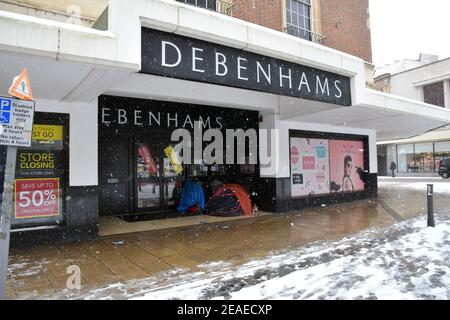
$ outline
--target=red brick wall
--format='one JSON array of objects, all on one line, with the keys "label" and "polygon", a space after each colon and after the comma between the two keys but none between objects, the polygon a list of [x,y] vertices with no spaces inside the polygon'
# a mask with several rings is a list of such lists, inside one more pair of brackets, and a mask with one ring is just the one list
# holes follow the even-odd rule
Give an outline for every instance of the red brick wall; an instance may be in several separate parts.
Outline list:
[{"label": "red brick wall", "polygon": [[257,24],[266,27],[279,31],[283,31],[282,8],[282,0],[233,0],[233,17]]},{"label": "red brick wall", "polygon": [[[320,12],[321,28],[320,33],[326,37],[325,45],[332,48],[354,55],[363,59],[368,62],[372,62],[371,35],[368,25],[369,17],[368,11],[369,5],[369,0],[317,0],[320,4]],[[233,17],[240,19],[283,32],[283,24],[285,13],[283,9],[282,0],[233,0]]]},{"label": "red brick wall", "polygon": [[322,33],[326,38],[325,45],[332,48],[354,55],[363,59],[368,62],[372,62],[371,34],[368,25],[369,16],[368,12],[369,4],[369,0],[320,0],[321,21]]}]

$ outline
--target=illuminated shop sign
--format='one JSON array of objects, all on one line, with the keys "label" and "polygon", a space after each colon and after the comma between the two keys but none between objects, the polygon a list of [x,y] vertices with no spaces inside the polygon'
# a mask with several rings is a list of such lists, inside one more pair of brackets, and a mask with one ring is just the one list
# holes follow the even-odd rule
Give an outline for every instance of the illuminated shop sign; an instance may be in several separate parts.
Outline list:
[{"label": "illuminated shop sign", "polygon": [[151,29],[143,28],[142,33],[142,73],[215,84],[270,93],[346,106],[351,106],[350,78],[333,73],[270,57],[216,44]]}]

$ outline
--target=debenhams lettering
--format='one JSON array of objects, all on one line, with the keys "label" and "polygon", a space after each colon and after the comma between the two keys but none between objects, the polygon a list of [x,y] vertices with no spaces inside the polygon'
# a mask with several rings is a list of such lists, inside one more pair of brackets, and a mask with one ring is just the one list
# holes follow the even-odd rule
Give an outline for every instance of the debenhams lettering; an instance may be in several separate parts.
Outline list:
[{"label": "debenhams lettering", "polygon": [[126,126],[131,125],[140,127],[144,126],[151,127],[194,129],[194,123],[197,122],[201,123],[204,129],[223,129],[223,121],[222,117],[201,116],[181,115],[176,112],[170,113],[139,110],[127,110],[119,108],[116,110],[111,110],[111,108],[102,107],[101,112],[101,118],[102,124],[107,125],[116,124],[122,126]]},{"label": "debenhams lettering", "polygon": [[198,81],[267,92],[348,106],[351,104],[349,78],[340,75],[245,51],[149,29],[143,29],[142,64],[142,73],[154,74],[164,76]]}]

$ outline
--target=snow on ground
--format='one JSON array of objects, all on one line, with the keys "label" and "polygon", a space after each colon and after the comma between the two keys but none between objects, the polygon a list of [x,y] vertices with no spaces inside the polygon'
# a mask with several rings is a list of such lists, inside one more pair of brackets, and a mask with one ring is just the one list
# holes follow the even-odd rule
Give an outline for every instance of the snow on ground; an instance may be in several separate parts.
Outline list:
[{"label": "snow on ground", "polygon": [[396,240],[384,243],[376,247],[361,251],[355,255],[351,255],[305,269],[296,271],[283,277],[278,277],[230,294],[232,299],[296,299],[429,299],[448,299],[450,295],[450,264],[448,260],[450,256],[449,246],[450,225],[449,221],[440,225],[435,229],[419,227],[424,225],[425,221],[421,220],[415,226],[415,231]]},{"label": "snow on ground", "polygon": [[426,228],[426,218],[419,218],[399,223],[387,228],[373,228],[337,241],[317,242],[308,246],[282,252],[272,252],[265,258],[238,265],[230,261],[220,261],[198,265],[199,271],[175,270],[149,278],[113,284],[104,288],[98,288],[82,295],[62,292],[45,298],[104,299],[150,299],[154,300],[177,299],[243,299],[247,300],[274,299],[450,299],[450,209],[436,213],[436,228]]},{"label": "snow on ground", "polygon": [[243,299],[247,300],[274,299],[450,299],[450,211],[436,214],[436,228],[426,228],[426,219],[421,218],[403,222],[387,228],[373,228],[342,240],[316,243],[296,250],[274,253],[262,259],[239,265],[228,262],[215,262],[199,265],[199,271],[175,270],[150,278],[112,284],[103,288],[91,289],[83,294],[64,291],[41,298],[46,299],[150,299],[155,300],[178,299]]},{"label": "snow on ground", "polygon": [[[450,213],[441,213],[437,218],[437,228],[427,228],[425,219],[421,218],[397,224],[387,229],[375,228],[338,241],[316,244],[309,247],[277,254],[239,266],[231,266],[227,263],[214,263],[201,265],[202,272],[192,273],[179,272],[163,286],[151,279],[135,281],[131,284],[120,284],[121,292],[134,292],[121,298],[132,299],[299,299],[450,299]],[[107,298],[108,288],[95,291],[85,298],[90,299]]]},{"label": "snow on ground", "polygon": [[427,192],[427,184],[434,184],[434,193],[443,193],[450,194],[450,181],[441,179],[429,179],[422,181],[417,181],[419,179],[415,179],[416,181],[409,181],[405,178],[401,178],[395,179],[390,178],[388,179],[380,179],[378,182],[379,187],[388,188],[393,188],[408,189],[422,191]]}]

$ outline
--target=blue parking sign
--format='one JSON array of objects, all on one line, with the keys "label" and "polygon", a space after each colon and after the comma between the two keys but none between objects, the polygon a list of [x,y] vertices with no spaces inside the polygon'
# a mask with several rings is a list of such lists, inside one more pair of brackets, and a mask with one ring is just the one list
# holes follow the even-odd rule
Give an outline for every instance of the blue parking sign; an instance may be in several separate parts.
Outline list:
[{"label": "blue parking sign", "polygon": [[0,98],[0,124],[10,124],[11,110],[12,101],[9,99]]},{"label": "blue parking sign", "polygon": [[11,109],[12,101],[10,99],[0,98],[0,112],[3,111],[11,111]]}]

